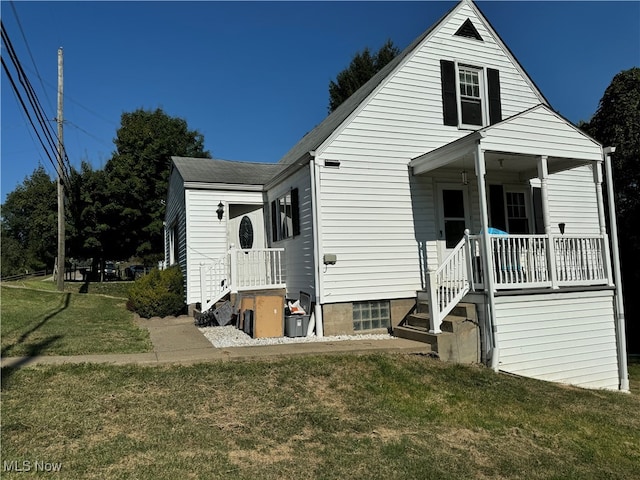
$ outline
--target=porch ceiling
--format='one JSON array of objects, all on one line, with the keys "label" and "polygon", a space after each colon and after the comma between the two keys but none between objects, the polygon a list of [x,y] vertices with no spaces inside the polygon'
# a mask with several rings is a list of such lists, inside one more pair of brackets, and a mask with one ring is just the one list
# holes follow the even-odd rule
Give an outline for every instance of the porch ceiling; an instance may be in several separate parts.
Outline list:
[{"label": "porch ceiling", "polygon": [[544,105],[540,105],[504,121],[477,131],[432,151],[413,159],[409,164],[416,176],[444,167],[454,169],[473,171],[475,164],[475,154],[479,145],[484,154],[486,170],[518,173],[523,181],[537,176],[538,159],[542,156],[547,156],[549,173],[554,173],[597,161],[602,161],[602,146],[579,130],[565,119]]}]

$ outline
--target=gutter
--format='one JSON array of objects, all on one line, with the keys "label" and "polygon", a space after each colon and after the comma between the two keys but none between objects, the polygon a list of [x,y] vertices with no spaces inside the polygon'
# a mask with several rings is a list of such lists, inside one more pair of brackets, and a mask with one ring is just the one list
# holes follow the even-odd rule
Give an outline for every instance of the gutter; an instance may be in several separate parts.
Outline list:
[{"label": "gutter", "polygon": [[288,165],[263,185],[265,191],[271,188],[286,178],[290,176],[313,160],[315,152],[310,152],[303,156],[297,161]]},{"label": "gutter", "polygon": [[615,287],[616,317],[616,333],[618,348],[619,390],[629,393],[629,384],[626,345],[625,322],[625,316],[623,300],[620,260],[618,242],[617,219],[616,215],[611,160],[611,154],[615,152],[615,147],[607,147],[603,149],[605,165],[610,223],[611,241]]}]

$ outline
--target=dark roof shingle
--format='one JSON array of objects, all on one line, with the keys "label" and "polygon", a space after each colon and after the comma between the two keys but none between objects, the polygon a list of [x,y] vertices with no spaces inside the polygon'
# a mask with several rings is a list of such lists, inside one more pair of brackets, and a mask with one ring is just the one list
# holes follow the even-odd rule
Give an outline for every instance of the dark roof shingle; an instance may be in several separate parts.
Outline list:
[{"label": "dark roof shingle", "polygon": [[263,185],[284,168],[282,164],[250,162],[243,162],[204,158],[178,157],[172,157],[173,163],[185,182],[219,183],[245,185]]}]

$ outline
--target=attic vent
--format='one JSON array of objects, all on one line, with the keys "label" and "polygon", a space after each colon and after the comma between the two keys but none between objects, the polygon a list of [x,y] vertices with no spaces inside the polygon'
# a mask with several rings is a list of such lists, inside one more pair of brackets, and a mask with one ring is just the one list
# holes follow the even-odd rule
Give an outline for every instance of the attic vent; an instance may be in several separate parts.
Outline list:
[{"label": "attic vent", "polygon": [[455,35],[464,37],[471,38],[482,41],[482,38],[473,24],[470,19],[467,19],[458,30]]}]

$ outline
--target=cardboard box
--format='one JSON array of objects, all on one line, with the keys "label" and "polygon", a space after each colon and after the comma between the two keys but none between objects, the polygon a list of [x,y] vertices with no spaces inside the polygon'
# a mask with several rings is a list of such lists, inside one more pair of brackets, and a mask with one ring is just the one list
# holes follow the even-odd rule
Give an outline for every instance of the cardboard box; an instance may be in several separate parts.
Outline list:
[{"label": "cardboard box", "polygon": [[283,336],[284,306],[284,297],[279,295],[251,295],[242,297],[240,309],[240,317],[244,319],[244,310],[253,310],[253,322],[251,336],[254,338],[271,338]]}]

